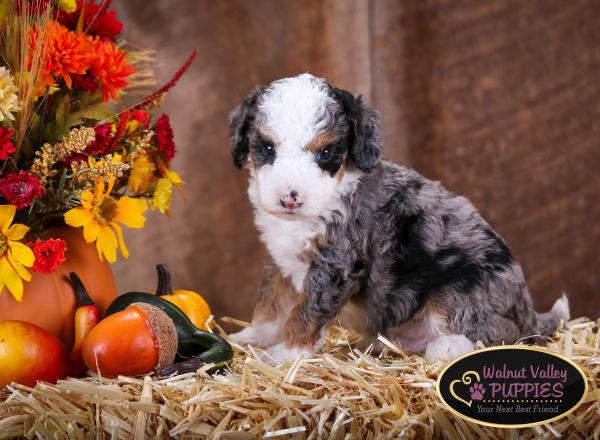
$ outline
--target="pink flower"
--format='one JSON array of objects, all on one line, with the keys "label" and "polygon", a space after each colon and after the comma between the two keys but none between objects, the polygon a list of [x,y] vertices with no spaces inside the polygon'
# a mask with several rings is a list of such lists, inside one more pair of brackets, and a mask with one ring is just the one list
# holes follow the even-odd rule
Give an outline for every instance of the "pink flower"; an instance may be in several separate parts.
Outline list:
[{"label": "pink flower", "polygon": [[166,160],[166,161],[170,161],[174,156],[176,151],[175,146],[173,139],[173,132],[172,128],[170,124],[168,115],[164,114],[157,119],[155,127],[155,130],[157,145],[160,151]]},{"label": "pink flower", "polygon": [[100,155],[100,156],[108,154],[111,150],[112,132],[112,123],[104,123],[94,127],[95,133],[95,140],[86,147],[86,152],[91,155]]},{"label": "pink flower", "polygon": [[15,206],[19,210],[31,205],[34,201],[39,198],[44,194],[44,190],[37,177],[34,176],[24,171],[9,174],[4,178],[0,179],[0,196],[1,196]]},{"label": "pink flower", "polygon": [[37,272],[48,274],[55,271],[65,260],[65,254],[67,246],[66,241],[61,239],[49,239],[45,241],[38,240],[38,241],[26,243],[33,251],[35,258],[32,269]]},{"label": "pink flower", "polygon": [[14,132],[12,129],[8,129],[0,126],[0,160],[6,160],[9,156],[9,155],[15,152],[16,150],[14,146],[11,141],[11,138]]}]

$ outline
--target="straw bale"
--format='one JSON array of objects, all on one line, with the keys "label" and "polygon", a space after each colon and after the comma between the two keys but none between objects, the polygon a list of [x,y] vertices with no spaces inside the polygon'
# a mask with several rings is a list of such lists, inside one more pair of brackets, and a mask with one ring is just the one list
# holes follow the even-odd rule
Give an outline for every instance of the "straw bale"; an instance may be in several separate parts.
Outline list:
[{"label": "straw bale", "polygon": [[[211,366],[205,366],[196,372],[167,378],[151,377],[106,379],[96,375],[81,379],[66,379],[55,384],[39,383],[34,389],[13,383],[0,393],[0,438],[114,439],[175,438],[188,439],[199,438],[243,440],[252,438],[295,439],[378,439],[382,438],[513,439],[563,438],[574,439],[600,438],[600,322],[579,318],[566,324],[547,343],[548,350],[568,356],[581,367],[588,377],[589,392],[583,404],[573,413],[552,423],[530,428],[508,429],[484,427],[458,418],[444,408],[436,394],[436,380],[445,363],[441,361],[429,362],[417,355],[411,355],[381,335],[378,340],[384,350],[376,356],[368,349],[362,352],[353,347],[356,335],[335,325],[330,330],[324,352],[314,359],[299,358],[276,367],[266,364],[260,357],[261,349],[236,347],[236,356],[227,372],[211,376],[206,372]],[[228,319],[245,327],[244,322]]]}]

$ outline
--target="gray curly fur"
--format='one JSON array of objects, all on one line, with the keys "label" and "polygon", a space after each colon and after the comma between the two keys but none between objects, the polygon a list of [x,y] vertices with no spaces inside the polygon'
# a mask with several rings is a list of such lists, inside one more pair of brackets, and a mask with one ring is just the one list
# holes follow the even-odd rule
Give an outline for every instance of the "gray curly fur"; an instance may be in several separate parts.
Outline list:
[{"label": "gray curly fur", "polygon": [[434,302],[447,319],[449,329],[456,334],[463,334],[473,341],[479,340],[488,345],[513,342],[529,335],[550,335],[565,317],[556,311],[540,315],[536,314],[520,265],[515,261],[506,244],[484,220],[468,200],[444,189],[439,183],[426,179],[413,170],[382,160],[371,173],[364,176],[353,194],[346,198],[346,216],[338,212],[328,224],[327,241],[318,248],[306,280],[306,289],[313,318],[326,323],[333,319],[344,302],[350,298],[366,309],[367,329],[373,333],[385,333],[389,329],[407,321],[427,302]]}]

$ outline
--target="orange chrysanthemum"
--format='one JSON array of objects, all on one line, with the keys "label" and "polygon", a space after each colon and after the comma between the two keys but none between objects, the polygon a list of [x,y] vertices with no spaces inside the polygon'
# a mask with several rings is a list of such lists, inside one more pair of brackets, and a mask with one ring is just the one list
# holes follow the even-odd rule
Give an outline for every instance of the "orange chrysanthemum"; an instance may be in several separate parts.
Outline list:
[{"label": "orange chrysanthemum", "polygon": [[[43,77],[41,87],[54,84],[57,79],[63,78],[68,88],[72,88],[72,83],[71,74],[85,74],[89,67],[94,55],[92,41],[89,37],[83,34],[70,31],[65,27],[57,22],[52,20],[47,25],[44,30],[42,37],[45,41],[43,42],[44,54],[44,68],[42,73]],[[39,35],[39,29],[35,29],[31,33],[30,45],[34,49]]]},{"label": "orange chrysanthemum", "polygon": [[121,90],[128,84],[127,77],[135,72],[135,68],[127,63],[126,56],[126,52],[119,50],[111,41],[102,41],[97,38],[94,41],[94,56],[91,62],[90,71],[90,75],[96,79],[100,84],[104,101],[113,100],[117,99],[117,93]]}]

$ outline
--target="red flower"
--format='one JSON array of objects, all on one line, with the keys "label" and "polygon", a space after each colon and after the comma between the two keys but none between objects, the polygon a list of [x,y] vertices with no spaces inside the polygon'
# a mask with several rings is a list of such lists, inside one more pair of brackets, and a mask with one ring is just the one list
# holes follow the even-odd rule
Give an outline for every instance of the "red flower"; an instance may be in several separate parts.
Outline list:
[{"label": "red flower", "polygon": [[83,30],[88,34],[94,36],[98,36],[102,39],[115,41],[117,35],[123,31],[123,25],[118,19],[115,11],[109,9],[111,0],[103,1],[99,4],[92,1],[86,1],[78,0],[76,12],[68,13],[62,10],[59,10],[58,21],[71,30],[76,30],[78,22],[84,6],[84,16]]},{"label": "red flower", "polygon": [[76,163],[82,162],[87,163],[88,159],[86,154],[79,153],[75,153],[66,158],[63,162],[63,166],[68,169],[71,169],[71,164]]},{"label": "red flower", "polygon": [[11,138],[14,132],[12,129],[8,129],[0,126],[0,160],[6,160],[9,156],[9,155],[15,152],[16,150],[14,146],[11,141]]},{"label": "red flower", "polygon": [[157,119],[155,127],[155,133],[158,147],[160,151],[166,160],[169,161],[174,157],[176,151],[175,146],[173,139],[173,132],[172,128],[170,124],[168,115],[164,114]]},{"label": "red flower", "polygon": [[142,110],[134,110],[130,119],[138,121],[141,124],[144,129],[147,129],[149,125],[150,120],[149,115],[146,111]]},{"label": "red flower", "polygon": [[94,92],[98,91],[100,87],[96,79],[92,76],[88,74],[84,75],[79,75],[75,74],[71,75],[72,81],[72,85],[75,90],[82,90],[90,92]]},{"label": "red flower", "polygon": [[95,140],[87,146],[85,151],[89,154],[94,155],[98,155],[102,156],[107,154],[111,151],[112,131],[112,123],[104,123],[94,127],[95,133]]},{"label": "red flower", "polygon": [[20,171],[19,173],[12,173],[0,180],[0,196],[7,200],[19,210],[31,205],[33,201],[39,198],[44,194],[44,190],[37,177],[34,176],[24,171]]},{"label": "red flower", "polygon": [[38,239],[38,241],[26,243],[33,251],[35,259],[32,269],[37,272],[48,274],[55,271],[65,260],[66,245],[66,241],[61,239],[49,239],[44,242]]}]

